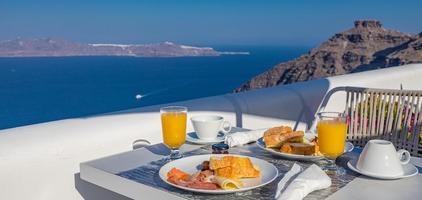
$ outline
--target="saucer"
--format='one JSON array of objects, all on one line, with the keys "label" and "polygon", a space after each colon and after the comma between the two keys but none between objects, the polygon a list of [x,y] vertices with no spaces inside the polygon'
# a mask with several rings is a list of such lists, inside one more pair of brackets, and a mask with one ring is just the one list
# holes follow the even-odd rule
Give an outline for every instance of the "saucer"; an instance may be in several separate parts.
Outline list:
[{"label": "saucer", "polygon": [[217,137],[213,139],[206,140],[198,138],[196,134],[196,132],[189,132],[191,133],[187,133],[186,137],[186,141],[196,144],[203,144],[218,143],[223,142],[225,138],[225,135],[223,133],[219,132]]},{"label": "saucer", "polygon": [[347,164],[347,165],[351,170],[366,176],[379,179],[384,179],[388,180],[406,178],[411,177],[418,174],[418,170],[414,165],[410,163],[403,165],[404,173],[403,175],[397,176],[392,176],[376,174],[360,170],[356,167],[357,160],[350,160]]}]

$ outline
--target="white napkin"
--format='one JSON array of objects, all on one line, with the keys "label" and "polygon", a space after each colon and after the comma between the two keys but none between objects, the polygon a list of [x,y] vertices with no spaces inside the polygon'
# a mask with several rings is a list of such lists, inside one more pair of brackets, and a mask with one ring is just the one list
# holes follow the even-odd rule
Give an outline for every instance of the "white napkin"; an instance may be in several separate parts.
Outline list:
[{"label": "white napkin", "polygon": [[264,133],[267,129],[259,129],[257,130],[247,131],[230,134],[225,137],[225,143],[229,145],[230,147],[239,146],[252,142],[256,141],[261,137],[262,137]]},{"label": "white napkin", "polygon": [[[277,199],[280,200],[301,200],[306,196],[313,191],[327,188],[331,186],[331,180],[325,172],[321,168],[314,164],[313,164],[300,174],[288,185],[286,189]],[[281,190],[283,188],[276,188]]]},{"label": "white napkin", "polygon": [[299,165],[295,163],[294,163],[290,170],[286,173],[285,173],[283,177],[279,182],[277,186],[277,188],[275,198],[277,199],[281,193],[281,192],[285,186],[286,183],[294,176],[302,171],[302,167]]}]

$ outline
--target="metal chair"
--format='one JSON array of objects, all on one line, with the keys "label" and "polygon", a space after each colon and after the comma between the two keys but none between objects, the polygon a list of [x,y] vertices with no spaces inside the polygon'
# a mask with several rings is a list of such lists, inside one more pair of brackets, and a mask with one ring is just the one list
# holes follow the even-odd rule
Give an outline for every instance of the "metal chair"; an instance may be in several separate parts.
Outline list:
[{"label": "metal chair", "polygon": [[[329,91],[324,98],[319,108],[318,112],[323,112],[331,96],[335,93],[340,92],[344,92],[346,96],[345,108],[344,112],[348,115],[348,128],[347,139],[355,145],[359,146],[363,146],[371,139],[379,138],[391,141],[399,149],[406,149],[414,156],[422,157],[421,129],[422,121],[422,91],[402,90],[380,89],[353,87],[338,87]],[[314,120],[313,128],[316,122]]]}]

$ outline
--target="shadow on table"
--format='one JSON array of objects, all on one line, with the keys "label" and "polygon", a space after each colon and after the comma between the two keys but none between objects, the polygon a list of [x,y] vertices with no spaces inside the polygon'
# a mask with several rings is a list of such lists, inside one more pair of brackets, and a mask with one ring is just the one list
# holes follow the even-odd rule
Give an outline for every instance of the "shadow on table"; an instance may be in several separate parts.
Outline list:
[{"label": "shadow on table", "polygon": [[361,149],[356,147],[355,147],[353,151],[352,152],[348,152],[344,154],[336,159],[336,164],[346,169],[347,174],[350,174],[354,176],[359,176],[359,173],[357,173],[349,169],[349,168],[347,165],[347,164],[350,160],[354,160],[358,159],[359,154],[361,153]]},{"label": "shadow on table", "polygon": [[98,186],[85,181],[80,178],[80,173],[76,173],[75,175],[74,173],[75,187],[76,189],[83,198],[83,199],[88,200],[129,200],[131,199],[111,191]]},{"label": "shadow on table", "polygon": [[146,149],[151,152],[158,155],[167,156],[170,154],[170,151],[168,147],[162,143],[158,144],[145,147],[145,149]]}]

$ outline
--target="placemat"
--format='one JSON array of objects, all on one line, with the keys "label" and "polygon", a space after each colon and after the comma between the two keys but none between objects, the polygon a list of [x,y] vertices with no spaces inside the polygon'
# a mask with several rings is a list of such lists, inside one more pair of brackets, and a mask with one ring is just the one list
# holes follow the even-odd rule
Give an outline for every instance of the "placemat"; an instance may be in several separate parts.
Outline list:
[{"label": "placemat", "polygon": [[[151,162],[149,164],[137,167],[137,168],[121,172],[116,175],[168,192],[186,199],[199,200],[207,199],[214,200],[233,200],[240,199],[261,200],[274,199],[276,187],[278,182],[291,167],[295,162],[300,165],[305,169],[313,162],[305,162],[290,160],[286,160],[279,157],[275,157],[271,154],[261,149],[254,144],[229,149],[230,154],[238,154],[256,157],[267,161],[275,165],[279,171],[279,177],[271,183],[265,186],[248,191],[229,194],[216,195],[195,193],[183,190],[170,186],[160,179],[158,172],[161,167],[166,163],[164,159]],[[359,175],[347,169],[347,174],[340,176],[330,175],[332,182],[332,187],[310,193],[305,199],[308,200],[324,199],[338,190],[354,179],[354,178]],[[205,146],[195,150],[183,153],[185,156],[206,154],[210,154],[211,150],[210,146]],[[340,161],[340,165],[345,166],[344,164],[353,157],[355,157],[357,153],[348,153],[337,159]]]}]

